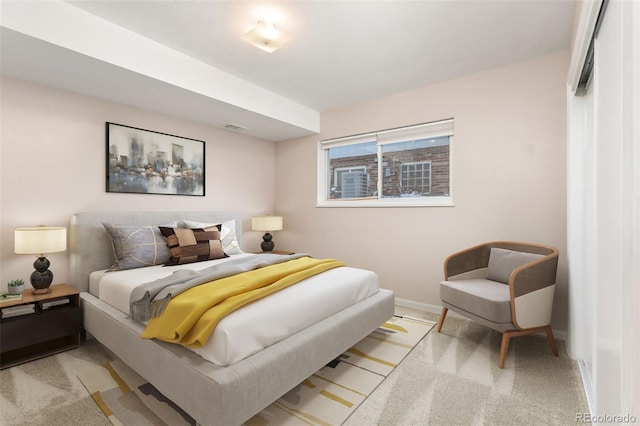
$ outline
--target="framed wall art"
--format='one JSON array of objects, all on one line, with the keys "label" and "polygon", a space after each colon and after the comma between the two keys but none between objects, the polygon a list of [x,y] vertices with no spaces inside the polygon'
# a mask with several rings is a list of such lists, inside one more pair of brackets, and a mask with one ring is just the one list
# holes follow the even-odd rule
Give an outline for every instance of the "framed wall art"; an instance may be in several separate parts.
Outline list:
[{"label": "framed wall art", "polygon": [[106,192],[205,196],[205,145],[203,141],[107,122],[106,127]]}]

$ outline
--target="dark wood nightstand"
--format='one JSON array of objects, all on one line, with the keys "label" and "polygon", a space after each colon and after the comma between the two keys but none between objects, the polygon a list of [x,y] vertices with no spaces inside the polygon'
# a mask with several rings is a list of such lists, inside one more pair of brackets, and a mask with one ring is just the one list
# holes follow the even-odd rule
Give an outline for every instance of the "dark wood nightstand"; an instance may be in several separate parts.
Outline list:
[{"label": "dark wood nightstand", "polygon": [[[60,352],[79,347],[80,343],[83,322],[81,313],[79,291],[65,283],[50,286],[51,292],[34,296],[31,289],[24,291],[22,299],[10,300],[0,302],[0,309],[3,313],[0,317],[0,368],[5,368]],[[9,317],[10,313],[6,308],[18,308],[22,307],[28,311],[32,305],[33,312]]]}]

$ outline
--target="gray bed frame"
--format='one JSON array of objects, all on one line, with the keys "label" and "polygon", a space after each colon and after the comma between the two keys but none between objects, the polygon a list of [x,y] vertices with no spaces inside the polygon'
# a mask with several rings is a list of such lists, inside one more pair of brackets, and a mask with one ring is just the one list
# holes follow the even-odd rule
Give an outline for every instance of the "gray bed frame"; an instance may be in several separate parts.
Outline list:
[{"label": "gray bed frame", "polygon": [[85,329],[89,333],[202,425],[240,425],[269,405],[375,329],[394,314],[394,292],[382,289],[376,294],[313,325],[241,361],[226,367],[214,365],[181,346],[138,337],[143,328],[140,323],[128,319],[126,315],[89,293],[89,273],[109,267],[114,261],[110,239],[103,226],[103,222],[131,225],[161,224],[179,220],[190,220],[206,222],[220,222],[235,218],[238,238],[241,244],[243,216],[234,213],[218,212],[86,212],[73,215],[70,222],[70,284],[80,290]]}]

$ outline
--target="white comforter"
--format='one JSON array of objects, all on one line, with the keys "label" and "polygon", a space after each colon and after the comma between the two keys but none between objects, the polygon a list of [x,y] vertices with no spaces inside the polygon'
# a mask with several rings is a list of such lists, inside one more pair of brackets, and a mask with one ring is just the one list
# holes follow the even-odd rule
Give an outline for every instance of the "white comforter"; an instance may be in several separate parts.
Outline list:
[{"label": "white comforter", "polygon": [[[374,272],[350,267],[339,267],[306,279],[294,285],[244,307],[222,319],[203,348],[193,350],[205,359],[220,366],[230,365],[279,341],[341,310],[378,292],[378,278]],[[91,274],[90,283],[90,292],[124,313],[129,313],[129,297],[132,291],[137,285],[169,275],[178,269],[187,269],[200,270],[217,263],[224,262],[240,256],[251,256],[251,254],[240,254],[224,259],[169,267],[157,266],[114,272],[97,271]]]}]

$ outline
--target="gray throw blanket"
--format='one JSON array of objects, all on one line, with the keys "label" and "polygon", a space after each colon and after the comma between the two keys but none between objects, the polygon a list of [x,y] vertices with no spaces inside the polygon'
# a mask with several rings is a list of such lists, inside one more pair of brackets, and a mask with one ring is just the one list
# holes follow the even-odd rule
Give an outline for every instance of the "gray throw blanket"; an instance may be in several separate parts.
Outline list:
[{"label": "gray throw blanket", "polygon": [[175,271],[172,275],[137,286],[132,292],[130,298],[130,318],[139,321],[145,321],[160,316],[164,311],[171,298],[190,288],[212,281],[241,273],[303,257],[311,257],[307,254],[278,255],[274,254],[259,254],[254,256],[233,259],[198,271],[186,269]]}]

